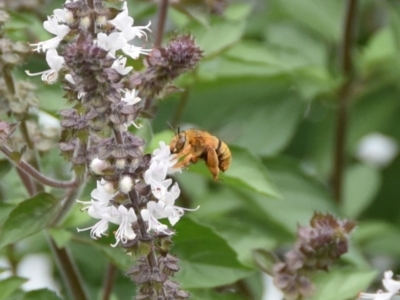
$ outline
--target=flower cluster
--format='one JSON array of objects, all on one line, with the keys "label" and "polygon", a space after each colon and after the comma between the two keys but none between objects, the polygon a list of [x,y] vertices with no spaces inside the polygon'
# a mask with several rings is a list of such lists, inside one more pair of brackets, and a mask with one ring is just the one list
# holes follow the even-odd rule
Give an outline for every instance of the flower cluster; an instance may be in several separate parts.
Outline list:
[{"label": "flower cluster", "polygon": [[[139,206],[140,215],[147,224],[147,231],[155,235],[162,234],[169,235],[173,233],[167,226],[159,222],[158,219],[168,218],[171,225],[175,225],[183,214],[186,209],[174,205],[176,200],[179,196],[180,190],[177,183],[173,183],[171,178],[166,179],[167,175],[181,170],[173,168],[176,162],[175,156],[170,154],[170,149],[164,142],[160,142],[160,148],[154,150],[148,169],[144,173],[143,179],[136,178],[134,183],[129,179],[132,177],[121,177],[119,188],[117,192],[112,182],[103,179],[97,181],[97,188],[91,192],[91,201],[77,201],[84,205],[83,210],[87,210],[89,215],[94,218],[99,220],[96,224],[88,228],[78,229],[78,231],[90,230],[90,236],[95,239],[107,234],[109,223],[120,225],[115,235],[116,241],[115,246],[121,242],[125,244],[129,241],[134,240],[140,233],[135,233],[133,229],[137,220],[136,214],[132,207],[128,208],[122,204],[116,205],[122,197],[121,192],[127,193],[134,188],[142,191],[144,185],[150,186],[151,195],[147,198],[152,199]],[[105,161],[97,158],[93,161],[91,166],[96,172],[101,173],[111,166]],[[147,195],[147,191],[143,194]]]},{"label": "flower cluster", "polygon": [[177,183],[173,184],[171,179],[166,179],[167,174],[171,174],[181,170],[173,168],[177,161],[175,155],[171,155],[169,147],[164,142],[160,142],[160,148],[154,150],[149,169],[144,174],[144,180],[146,184],[150,185],[152,194],[155,199],[147,203],[146,209],[142,211],[142,216],[149,224],[149,230],[154,230],[157,232],[169,233],[165,231],[166,226],[158,222],[157,219],[168,218],[171,225],[175,225],[183,214],[186,209],[174,205],[176,199],[179,197],[180,191],[179,187]]},{"label": "flower cluster", "polygon": [[315,213],[310,222],[311,226],[307,227],[300,226],[298,229],[298,238],[294,248],[285,255],[286,261],[275,264],[274,269],[275,274],[274,283],[285,295],[286,299],[293,300],[306,298],[312,295],[314,290],[314,286],[308,276],[311,272],[319,270],[326,270],[342,255],[348,251],[348,243],[349,233],[355,228],[355,223],[351,221],[344,221],[335,219],[332,215],[326,214]]},{"label": "flower cluster", "polygon": [[[151,50],[147,66],[143,71],[132,74],[133,67],[127,65],[127,58],[136,59],[142,54],[149,54],[150,50],[132,44],[138,38],[147,39],[150,23],[145,26],[133,26],[134,20],[128,14],[127,1],[103,0],[66,0],[63,9],[55,9],[44,23],[44,28],[55,36],[51,39],[31,45],[34,51],[45,52],[49,70],[34,74],[27,71],[28,75],[41,75],[44,82],[51,84],[58,80],[62,83],[66,98],[74,106],[60,111],[62,131],[59,146],[64,157],[71,162],[79,181],[83,181],[88,171],[97,181],[97,187],[91,192],[91,201],[78,201],[92,218],[98,220],[95,224],[77,231],[90,230],[90,236],[95,240],[107,234],[111,224],[119,228],[114,232],[116,242],[112,246],[121,245],[127,253],[138,254],[137,263],[132,272],[132,279],[139,285],[137,299],[147,299],[145,295],[151,295],[152,300],[168,293],[170,299],[186,299],[189,295],[179,289],[179,285],[169,279],[179,269],[177,259],[167,253],[173,231],[159,221],[167,218],[172,226],[178,222],[186,209],[176,206],[175,202],[181,193],[179,187],[168,175],[179,170],[174,169],[176,161],[165,142],[151,154],[144,154],[145,141],[127,129],[132,125],[140,129],[138,117],[149,117],[148,104],[166,85],[180,74],[195,67],[202,55],[191,36],[175,37],[166,47]],[[143,253],[144,247],[149,252]]]},{"label": "flower cluster", "polygon": [[359,294],[359,298],[360,300],[365,299],[384,300],[388,300],[392,299],[392,297],[400,292],[400,281],[393,280],[393,272],[389,270],[384,273],[384,278],[382,279],[382,283],[385,288],[388,292],[382,292],[384,291],[380,290],[376,293],[361,293]]},{"label": "flower cluster", "polygon": [[[63,56],[60,56],[56,50],[60,43],[68,38],[69,40],[80,33],[90,29],[90,17],[92,9],[89,8],[84,0],[79,0],[71,1],[67,0],[63,9],[55,9],[43,24],[44,28],[55,37],[42,42],[31,44],[33,51],[42,52],[46,52],[46,60],[50,69],[42,72],[34,73],[26,72],[29,76],[42,75],[41,78],[44,82],[51,84],[57,81],[59,72],[65,68],[65,61]],[[112,66],[119,74],[125,75],[133,69],[131,67],[125,68],[126,59],[122,56],[116,56],[116,52],[120,50],[125,54],[134,59],[138,58],[140,54],[145,54],[150,51],[142,47],[133,45],[132,42],[135,38],[147,37],[146,31],[150,31],[149,27],[151,23],[144,26],[133,26],[134,21],[128,14],[127,2],[122,2],[122,10],[113,19],[107,20],[106,16],[113,16],[113,11],[103,6],[101,1],[97,1],[97,7],[93,12],[96,17],[96,31],[98,31],[96,37],[93,41],[95,45],[105,50],[108,56],[116,59]],[[64,79],[71,81],[71,76],[66,73]]]},{"label": "flower cluster", "polygon": [[130,87],[138,90],[145,102],[144,106],[148,108],[152,106],[152,99],[163,94],[176,90],[176,88],[167,84],[186,71],[196,67],[202,56],[202,51],[197,47],[193,38],[189,35],[182,35],[180,36],[176,36],[171,40],[167,46],[155,49],[146,57],[145,62],[146,68],[144,71],[135,73],[130,78]]}]

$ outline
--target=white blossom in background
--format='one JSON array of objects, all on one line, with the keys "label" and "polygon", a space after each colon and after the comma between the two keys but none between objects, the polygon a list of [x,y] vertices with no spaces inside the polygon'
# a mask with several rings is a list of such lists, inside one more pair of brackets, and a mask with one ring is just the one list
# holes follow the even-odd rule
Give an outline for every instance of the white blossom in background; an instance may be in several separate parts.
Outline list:
[{"label": "white blossom in background", "polygon": [[273,279],[270,275],[263,273],[262,276],[263,285],[264,289],[263,294],[261,300],[282,300],[283,298],[283,294],[273,283]]},{"label": "white blossom in background", "polygon": [[39,126],[40,126],[47,129],[61,129],[61,127],[59,119],[58,119],[44,111],[40,110],[37,111],[38,118],[38,122]]},{"label": "white blossom in background", "polygon": [[53,268],[52,264],[51,259],[48,255],[42,254],[28,254],[22,258],[17,267],[17,275],[23,278],[27,278],[27,282],[24,283],[21,287],[24,291],[28,291],[40,289],[48,289],[54,291],[58,294],[60,293],[60,287],[56,282],[53,276]]},{"label": "white blossom in background", "polygon": [[375,300],[388,300],[392,299],[395,295],[399,293],[400,289],[400,281],[393,280],[393,272],[389,270],[384,273],[384,277],[382,281],[383,286],[384,286],[387,291],[385,292],[381,290],[380,290],[376,293],[360,293],[359,298],[357,299],[362,300],[372,299]]},{"label": "white blossom in background", "polygon": [[395,140],[387,136],[380,133],[370,133],[361,139],[358,145],[356,154],[359,159],[364,162],[373,166],[378,167],[384,167],[390,164],[395,157],[398,153],[398,145]]}]

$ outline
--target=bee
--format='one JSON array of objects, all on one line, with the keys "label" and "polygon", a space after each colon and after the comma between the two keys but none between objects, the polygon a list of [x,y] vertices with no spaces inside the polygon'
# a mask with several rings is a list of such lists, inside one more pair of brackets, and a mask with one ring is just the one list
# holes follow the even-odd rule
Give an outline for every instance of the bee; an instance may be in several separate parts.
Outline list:
[{"label": "bee", "polygon": [[185,131],[180,131],[178,127],[178,132],[173,138],[170,143],[170,150],[172,154],[177,154],[178,158],[178,162],[174,166],[178,168],[184,168],[193,163],[194,165],[200,159],[204,160],[215,181],[218,180],[219,171],[225,172],[228,169],[232,159],[231,152],[227,145],[222,141],[208,132],[194,129],[189,129]]}]

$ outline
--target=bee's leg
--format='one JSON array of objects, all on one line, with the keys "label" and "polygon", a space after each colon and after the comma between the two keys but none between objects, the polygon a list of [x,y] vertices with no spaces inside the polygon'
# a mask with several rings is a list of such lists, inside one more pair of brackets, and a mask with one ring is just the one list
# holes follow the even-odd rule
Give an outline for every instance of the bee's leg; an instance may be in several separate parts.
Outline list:
[{"label": "bee's leg", "polygon": [[192,148],[193,147],[189,146],[187,147],[177,155],[178,159],[178,162],[173,166],[176,168],[183,168],[187,167],[190,163],[194,163],[197,162],[198,159],[190,152],[192,152]]},{"label": "bee's leg", "polygon": [[218,181],[218,176],[219,172],[218,163],[219,163],[217,154],[214,148],[211,147],[207,149],[207,154],[206,163],[209,170],[212,173],[214,181]]}]

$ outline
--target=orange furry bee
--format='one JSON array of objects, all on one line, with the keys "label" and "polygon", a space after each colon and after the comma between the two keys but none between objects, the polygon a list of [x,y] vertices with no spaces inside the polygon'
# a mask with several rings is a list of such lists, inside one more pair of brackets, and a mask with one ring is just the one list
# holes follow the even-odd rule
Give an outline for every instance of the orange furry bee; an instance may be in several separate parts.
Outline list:
[{"label": "orange furry bee", "polygon": [[173,138],[170,143],[170,150],[172,154],[177,154],[179,160],[174,167],[181,168],[187,167],[190,163],[196,163],[200,159],[204,160],[215,181],[218,181],[218,176],[220,169],[223,173],[228,169],[232,159],[231,152],[227,145],[219,139],[205,131],[193,129],[189,129],[185,131],[180,131],[178,127],[178,132]]}]

